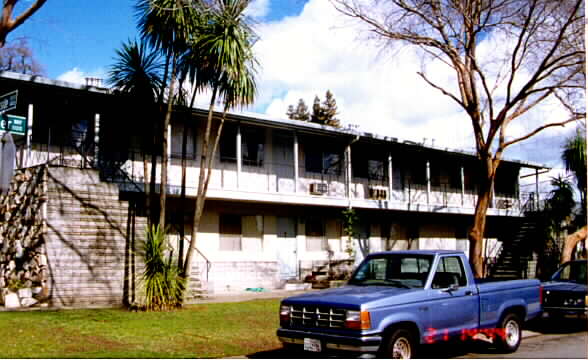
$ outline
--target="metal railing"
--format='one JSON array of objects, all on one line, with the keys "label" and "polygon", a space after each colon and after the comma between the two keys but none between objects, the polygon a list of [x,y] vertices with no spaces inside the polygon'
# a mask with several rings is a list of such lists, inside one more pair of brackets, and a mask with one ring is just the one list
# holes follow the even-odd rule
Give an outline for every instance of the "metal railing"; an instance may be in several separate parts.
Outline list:
[{"label": "metal railing", "polygon": [[[194,248],[200,257],[205,261],[206,265],[206,280],[208,283],[209,279],[209,274],[212,267],[212,263],[197,247]],[[175,231],[179,241],[180,242],[184,244],[190,245],[190,243],[181,233],[179,228],[180,224],[172,224],[172,227]],[[178,250],[179,252],[179,248],[178,246]],[[184,249],[187,247],[183,247]],[[183,253],[182,256],[184,255]]]}]

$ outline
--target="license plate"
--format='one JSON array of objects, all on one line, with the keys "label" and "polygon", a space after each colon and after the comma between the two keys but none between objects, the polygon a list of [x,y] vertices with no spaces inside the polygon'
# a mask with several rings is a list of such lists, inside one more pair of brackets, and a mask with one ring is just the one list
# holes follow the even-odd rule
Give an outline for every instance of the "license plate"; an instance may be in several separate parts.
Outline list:
[{"label": "license plate", "polygon": [[304,338],[304,349],[305,351],[316,352],[320,352],[322,351],[321,347],[321,343],[320,340],[307,338]]}]

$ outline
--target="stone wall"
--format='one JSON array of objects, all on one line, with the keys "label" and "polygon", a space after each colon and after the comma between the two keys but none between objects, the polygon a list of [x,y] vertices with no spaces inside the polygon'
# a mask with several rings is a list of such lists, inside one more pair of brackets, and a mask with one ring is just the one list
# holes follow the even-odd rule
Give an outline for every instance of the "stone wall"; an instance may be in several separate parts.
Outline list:
[{"label": "stone wall", "polygon": [[48,269],[43,237],[46,196],[46,179],[47,167],[43,166],[16,170],[9,192],[0,198],[0,301],[7,307],[29,306],[41,303],[46,303],[48,294]]}]

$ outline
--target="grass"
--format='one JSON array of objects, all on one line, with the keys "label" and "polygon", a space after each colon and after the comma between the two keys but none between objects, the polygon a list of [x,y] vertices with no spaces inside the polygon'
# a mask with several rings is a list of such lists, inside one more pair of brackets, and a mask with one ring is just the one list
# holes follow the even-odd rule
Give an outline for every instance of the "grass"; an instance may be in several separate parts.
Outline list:
[{"label": "grass", "polygon": [[15,312],[0,312],[0,357],[5,358],[215,358],[249,354],[281,347],[275,333],[279,323],[278,314],[279,300],[271,299],[244,302],[192,305],[180,310],[167,312],[131,312],[121,309],[105,309]]}]

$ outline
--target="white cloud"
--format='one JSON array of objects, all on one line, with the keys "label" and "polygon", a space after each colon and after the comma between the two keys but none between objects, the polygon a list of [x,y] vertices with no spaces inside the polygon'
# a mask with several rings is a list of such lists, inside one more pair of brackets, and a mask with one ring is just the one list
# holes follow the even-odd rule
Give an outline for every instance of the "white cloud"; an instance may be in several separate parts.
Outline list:
[{"label": "white cloud", "polygon": [[[263,111],[272,116],[284,117],[288,106],[303,98],[309,106],[317,94],[322,100],[328,88],[335,95],[343,124],[359,124],[361,130],[420,142],[426,137],[429,144],[434,140],[437,146],[469,147],[468,124],[465,117],[459,115],[457,106],[425,83],[416,73],[421,70],[421,58],[409,49],[403,49],[392,56],[383,52],[375,43],[358,41],[356,28],[343,26],[343,20],[328,1],[314,0],[308,2],[300,15],[296,17],[289,17],[278,23],[262,24],[258,29],[261,40],[254,46],[262,67],[259,79],[260,92],[256,110]],[[432,64],[431,69],[435,74],[435,80],[450,88],[453,83],[452,74],[437,64]],[[447,121],[452,121],[456,126],[447,126]]]},{"label": "white cloud", "polygon": [[[401,48],[394,51],[384,50],[373,41],[361,41],[358,37],[358,28],[351,26],[348,19],[341,16],[327,0],[310,0],[299,15],[287,17],[280,21],[262,24],[257,29],[260,39],[254,47],[262,68],[258,78],[259,94],[254,110],[284,119],[288,105],[297,103],[301,97],[310,106],[316,94],[323,99],[327,88],[335,95],[343,124],[360,124],[360,130],[408,140],[434,142],[434,146],[473,150],[473,140],[470,120],[457,104],[427,84],[417,73],[423,69],[423,58],[410,48]],[[547,118],[562,119],[564,113],[557,104],[548,104],[530,112],[525,120],[513,122],[508,134],[513,138],[525,134]],[[553,165],[558,164],[559,150],[542,148],[540,142],[531,143],[526,146],[519,146],[508,153],[513,158],[536,161]],[[434,83],[457,94],[455,74],[446,65],[438,61],[426,61],[426,73]],[[479,51],[481,55],[488,54],[498,55],[504,50],[507,39],[497,36],[486,38]],[[550,138],[555,143],[567,130],[553,129],[535,140]],[[498,62],[484,64],[497,71],[502,64]],[[496,90],[499,94],[506,92],[499,86]],[[536,158],[538,148],[544,154]],[[516,82],[522,81],[523,75]]]},{"label": "white cloud", "polygon": [[254,18],[262,18],[269,14],[270,8],[270,1],[268,0],[253,0],[247,8],[246,7],[245,13],[249,16],[253,17]]},{"label": "white cloud", "polygon": [[64,73],[57,77],[57,80],[64,81],[77,84],[86,85],[86,78],[95,78],[102,79],[102,84],[105,85],[106,75],[106,71],[103,69],[98,69],[91,71],[85,71],[76,67]]}]

